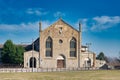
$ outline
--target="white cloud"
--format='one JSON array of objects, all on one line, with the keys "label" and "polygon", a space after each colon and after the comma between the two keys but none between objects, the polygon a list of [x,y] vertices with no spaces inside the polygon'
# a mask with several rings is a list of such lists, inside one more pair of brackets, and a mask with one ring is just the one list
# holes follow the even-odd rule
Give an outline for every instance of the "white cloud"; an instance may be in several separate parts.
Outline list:
[{"label": "white cloud", "polygon": [[[99,16],[101,17],[97,16],[92,18],[87,18],[79,19],[79,20],[82,24],[82,30],[85,31],[89,30],[94,31],[99,31],[108,29],[114,27],[119,24],[120,24],[120,16],[111,16],[113,17],[109,16]],[[78,21],[77,24],[79,23]]]},{"label": "white cloud", "polygon": [[[115,26],[116,25],[120,23],[120,17],[118,16],[108,17],[110,16],[103,16],[99,17],[94,17],[90,19],[88,18],[80,19],[73,25],[78,27],[76,28],[79,29],[79,20],[81,22],[82,26],[82,30],[85,31],[91,30],[92,31],[99,31],[108,29]],[[39,28],[39,21],[37,21],[35,22],[24,23],[18,24],[0,24],[0,31],[10,31],[8,32],[15,31],[32,31],[30,30],[34,31],[32,30],[37,31]],[[53,23],[53,21],[49,21],[45,20],[46,21],[42,21],[42,28],[43,30],[49,26]]]},{"label": "white cloud", "polygon": [[[39,30],[39,21],[35,22],[26,23],[16,24],[9,24],[11,25],[7,24],[0,24],[0,30],[3,31],[10,31],[8,32],[15,31],[31,31],[35,30],[33,31]],[[50,27],[51,22],[47,21],[42,21],[42,29],[44,29],[48,27],[49,25]]]},{"label": "white cloud", "polygon": [[27,15],[28,14],[40,16],[42,15],[46,15],[48,12],[43,11],[43,9],[41,8],[30,8],[26,10]]},{"label": "white cloud", "polygon": [[120,23],[120,17],[118,16],[111,17],[107,16],[105,16],[97,17],[99,16],[93,18],[93,20],[94,20],[100,23],[100,24],[111,23],[116,23],[114,24],[119,23]]},{"label": "white cloud", "polygon": [[23,23],[16,25],[18,24],[9,24],[11,25],[7,24],[0,24],[0,30],[9,31],[14,31],[27,30],[32,30],[30,29],[35,30],[37,27],[38,22],[34,22],[36,23],[26,23],[28,24]]},{"label": "white cloud", "polygon": [[73,25],[76,26],[79,31],[79,21],[81,23],[82,27],[82,31],[84,32],[88,30],[87,25],[87,21],[88,21],[85,17],[84,19],[80,19]]},{"label": "white cloud", "polygon": [[88,20],[87,19],[83,19],[81,22],[82,26],[82,30],[85,31],[87,31],[87,22]]},{"label": "white cloud", "polygon": [[92,25],[91,30],[95,30],[93,31],[99,30],[103,30],[108,29],[115,26],[116,25],[120,23],[120,16],[112,16],[114,17],[106,16],[97,17],[99,16],[95,17],[92,19]]},{"label": "white cloud", "polygon": [[65,16],[65,13],[63,13],[59,11],[58,10],[55,14],[54,12],[54,17],[58,17],[59,18]]},{"label": "white cloud", "polygon": [[48,27],[52,24],[52,22],[46,21],[42,21],[42,30],[46,29]]}]

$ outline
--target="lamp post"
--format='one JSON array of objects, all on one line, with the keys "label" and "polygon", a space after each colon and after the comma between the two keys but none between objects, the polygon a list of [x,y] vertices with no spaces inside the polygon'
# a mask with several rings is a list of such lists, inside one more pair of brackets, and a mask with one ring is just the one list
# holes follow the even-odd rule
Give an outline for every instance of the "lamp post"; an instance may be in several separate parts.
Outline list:
[{"label": "lamp post", "polygon": [[86,43],[86,44],[88,48],[88,62],[87,60],[88,70],[91,66],[91,62],[89,57],[90,49],[89,51],[91,43]]}]

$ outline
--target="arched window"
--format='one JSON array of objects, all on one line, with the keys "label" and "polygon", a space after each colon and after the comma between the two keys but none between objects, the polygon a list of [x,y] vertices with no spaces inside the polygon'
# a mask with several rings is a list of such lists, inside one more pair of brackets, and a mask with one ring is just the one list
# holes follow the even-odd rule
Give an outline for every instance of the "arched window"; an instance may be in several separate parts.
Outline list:
[{"label": "arched window", "polygon": [[70,57],[76,57],[76,39],[74,38],[73,37],[70,41]]},{"label": "arched window", "polygon": [[52,57],[52,41],[51,37],[48,37],[46,41],[46,57]]}]

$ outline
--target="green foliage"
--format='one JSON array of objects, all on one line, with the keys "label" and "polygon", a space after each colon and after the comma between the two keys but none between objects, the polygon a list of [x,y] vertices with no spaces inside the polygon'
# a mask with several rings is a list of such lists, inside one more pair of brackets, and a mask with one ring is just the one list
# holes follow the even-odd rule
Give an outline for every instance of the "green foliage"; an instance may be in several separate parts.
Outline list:
[{"label": "green foliage", "polygon": [[14,63],[14,59],[16,52],[15,46],[11,40],[7,40],[5,43],[1,54],[2,58],[2,62],[5,63]]},{"label": "green foliage", "polygon": [[3,48],[1,55],[2,59],[1,57],[3,63],[8,64],[22,64],[23,62],[23,58],[24,48],[22,46],[18,46],[14,45],[12,41],[11,40],[7,40],[4,45]]},{"label": "green foliage", "polygon": [[105,60],[105,56],[103,52],[100,52],[98,56],[95,58],[101,60]]},{"label": "green foliage", "polygon": [[16,46],[16,52],[15,63],[18,64],[23,64],[24,60],[23,58],[24,48],[21,46]]}]

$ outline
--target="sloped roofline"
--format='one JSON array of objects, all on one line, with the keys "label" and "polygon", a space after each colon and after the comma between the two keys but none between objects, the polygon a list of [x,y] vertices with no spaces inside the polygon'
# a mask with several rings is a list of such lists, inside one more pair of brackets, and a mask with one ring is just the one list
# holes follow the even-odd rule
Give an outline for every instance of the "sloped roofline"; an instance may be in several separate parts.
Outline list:
[{"label": "sloped roofline", "polygon": [[51,26],[57,23],[57,22],[61,20],[62,22],[69,26],[73,29],[77,31],[78,32],[80,31],[76,29],[72,26],[66,22],[62,19],[61,18],[59,19],[55,22],[49,26],[45,29],[43,31],[49,28],[49,27],[53,27]]}]

